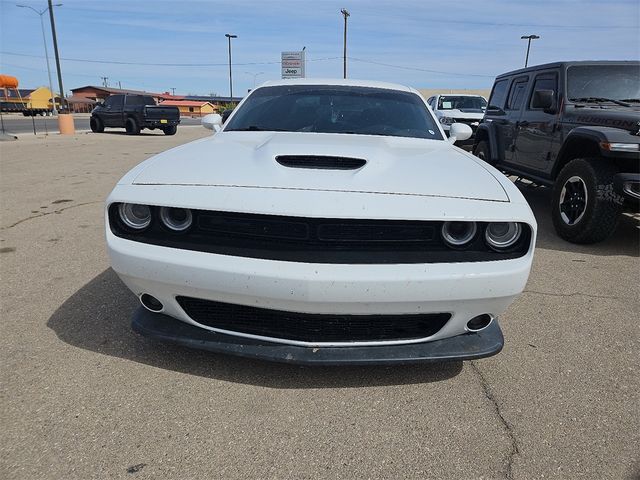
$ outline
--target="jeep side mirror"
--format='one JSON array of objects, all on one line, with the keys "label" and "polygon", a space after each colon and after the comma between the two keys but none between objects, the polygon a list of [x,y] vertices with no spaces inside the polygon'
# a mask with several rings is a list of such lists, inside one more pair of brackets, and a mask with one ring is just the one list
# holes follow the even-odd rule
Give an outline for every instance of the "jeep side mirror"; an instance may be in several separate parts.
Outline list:
[{"label": "jeep side mirror", "polygon": [[222,117],[218,114],[208,114],[203,117],[201,122],[203,127],[217,132],[220,131],[222,124]]},{"label": "jeep side mirror", "polygon": [[222,123],[224,124],[229,117],[233,111],[232,109],[229,109],[222,112]]},{"label": "jeep side mirror", "polygon": [[555,92],[552,90],[536,90],[533,95],[531,107],[535,109],[543,109],[547,113],[554,113],[555,99]]}]

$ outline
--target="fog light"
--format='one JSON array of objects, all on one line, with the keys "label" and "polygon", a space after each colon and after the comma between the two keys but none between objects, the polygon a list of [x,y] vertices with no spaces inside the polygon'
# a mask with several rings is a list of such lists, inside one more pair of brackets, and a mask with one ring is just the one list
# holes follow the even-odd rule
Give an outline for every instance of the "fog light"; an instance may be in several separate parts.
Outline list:
[{"label": "fog light", "polygon": [[145,293],[140,296],[140,301],[143,306],[147,309],[153,312],[159,312],[164,308],[162,303],[156,298],[151,295]]},{"label": "fog light", "polygon": [[512,246],[517,242],[521,235],[522,229],[519,223],[511,222],[494,222],[488,224],[485,231],[485,240],[490,247],[495,250],[501,250]]},{"label": "fog light", "polygon": [[127,227],[137,230],[141,230],[149,226],[151,219],[151,212],[149,206],[140,204],[122,203],[118,206],[119,217]]},{"label": "fog light", "polygon": [[489,314],[482,314],[472,318],[467,324],[467,330],[473,332],[477,332],[482,330],[488,327],[491,323],[493,319],[493,316]]},{"label": "fog light", "polygon": [[173,231],[180,232],[187,230],[192,225],[192,214],[190,210],[182,208],[162,207],[160,211],[160,217],[165,226]]},{"label": "fog light", "polygon": [[472,241],[476,235],[477,227],[475,222],[468,222],[455,221],[451,222],[444,222],[442,229],[442,236],[446,243],[454,247],[461,247]]}]

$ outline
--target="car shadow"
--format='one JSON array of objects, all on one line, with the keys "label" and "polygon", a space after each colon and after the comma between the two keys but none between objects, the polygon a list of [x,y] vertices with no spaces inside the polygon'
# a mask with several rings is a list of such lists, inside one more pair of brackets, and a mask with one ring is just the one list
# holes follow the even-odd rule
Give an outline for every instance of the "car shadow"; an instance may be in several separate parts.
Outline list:
[{"label": "car shadow", "polygon": [[593,255],[609,256],[609,255],[637,257],[640,255],[640,216],[627,214],[622,215],[615,231],[607,240],[595,244],[581,245],[568,242],[558,236],[553,225],[551,214],[552,190],[549,188],[532,186],[516,183],[518,187],[531,207],[538,224],[538,234],[536,247],[546,249],[575,253],[581,253]]},{"label": "car shadow", "polygon": [[164,136],[165,134],[161,130],[149,132],[140,132],[139,134],[135,135],[130,135],[125,132],[127,131],[119,131],[105,130],[99,133],[101,134],[116,135],[124,135],[133,137],[148,136],[160,136],[158,135]]},{"label": "car shadow", "polygon": [[281,389],[300,388],[347,388],[428,383],[446,380],[458,375],[462,369],[462,361],[408,365],[378,366],[309,367],[254,360],[189,349],[175,345],[158,343],[136,334],[130,329],[130,316],[139,303],[135,297],[119,279],[112,269],[107,269],[78,290],[59,307],[49,319],[47,324],[61,340],[76,347],[173,371],[214,379]]}]

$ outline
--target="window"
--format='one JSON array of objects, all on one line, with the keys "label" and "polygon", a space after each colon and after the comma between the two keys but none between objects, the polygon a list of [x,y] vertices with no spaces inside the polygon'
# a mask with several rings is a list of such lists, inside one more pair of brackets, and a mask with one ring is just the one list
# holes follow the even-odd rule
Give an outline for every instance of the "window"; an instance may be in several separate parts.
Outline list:
[{"label": "window", "polygon": [[[542,90],[550,90],[554,91],[555,97],[557,99],[557,81],[555,75],[547,75],[549,74],[536,77],[531,95],[531,97],[529,101],[529,105],[528,109],[533,109],[531,105],[533,100],[533,96],[535,91]],[[540,110],[539,108],[534,110]]]},{"label": "window", "polygon": [[438,104],[438,110],[448,110],[455,109],[463,111],[467,110],[476,111],[484,111],[486,107],[487,103],[483,97],[466,95],[459,96],[453,95],[448,95],[439,97]]},{"label": "window", "polygon": [[272,131],[309,132],[410,137],[443,140],[434,118],[428,110],[422,98],[415,94],[397,90],[355,86],[325,85],[294,85],[257,88],[252,92],[226,126],[224,131]]},{"label": "window", "polygon": [[497,81],[494,85],[492,92],[490,96],[488,109],[499,109],[501,110],[504,106],[506,96],[506,92],[508,83],[508,78],[503,80]]},{"label": "window", "polygon": [[135,95],[126,95],[126,105],[155,105],[155,102],[152,97],[147,96]]},{"label": "window", "polygon": [[194,107],[188,107],[189,112],[194,112]]},{"label": "window", "polygon": [[520,79],[516,79],[512,84],[507,105],[507,110],[519,110],[522,105],[526,90],[528,82],[528,78],[524,78]]}]

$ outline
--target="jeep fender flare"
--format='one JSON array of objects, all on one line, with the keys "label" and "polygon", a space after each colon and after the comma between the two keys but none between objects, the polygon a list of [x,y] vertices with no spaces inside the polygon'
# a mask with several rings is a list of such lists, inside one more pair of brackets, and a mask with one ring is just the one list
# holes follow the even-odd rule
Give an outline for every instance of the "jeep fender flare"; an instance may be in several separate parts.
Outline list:
[{"label": "jeep fender flare", "polygon": [[490,152],[490,160],[493,162],[500,160],[498,144],[495,129],[491,128],[491,123],[481,123],[478,127],[476,131],[474,142],[474,151],[478,143],[483,140],[489,142]]}]

